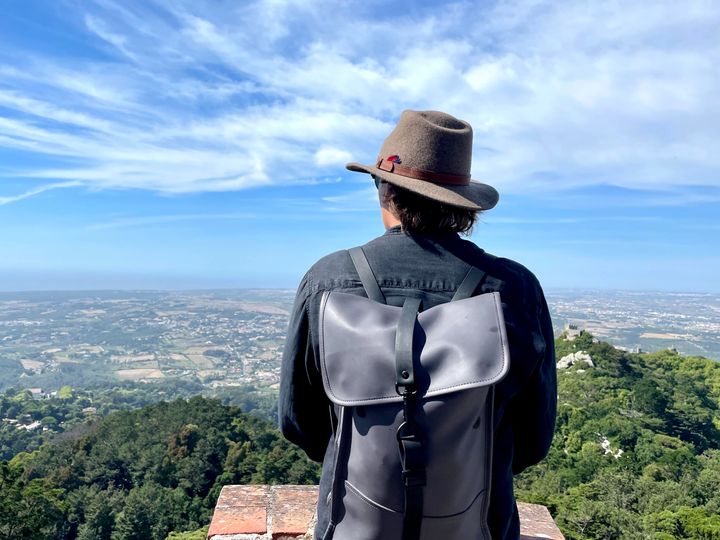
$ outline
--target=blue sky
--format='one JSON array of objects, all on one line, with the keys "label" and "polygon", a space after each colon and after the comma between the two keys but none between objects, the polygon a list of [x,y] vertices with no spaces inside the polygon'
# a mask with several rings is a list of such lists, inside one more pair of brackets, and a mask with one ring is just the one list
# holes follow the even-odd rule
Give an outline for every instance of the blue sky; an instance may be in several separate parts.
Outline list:
[{"label": "blue sky", "polygon": [[367,176],[344,170],[346,161],[372,162],[403,108],[444,110],[472,123],[474,130],[473,178],[495,185],[502,195],[498,206],[483,216],[471,239],[492,253],[516,259],[534,271],[546,287],[583,287],[720,292],[720,79],[719,4],[714,2],[591,2],[522,0],[491,2],[409,2],[290,0],[231,2],[77,1],[31,2],[9,0],[0,19],[0,290],[127,288],[294,287],[306,269],[325,253],[358,244],[382,233],[374,188]]}]

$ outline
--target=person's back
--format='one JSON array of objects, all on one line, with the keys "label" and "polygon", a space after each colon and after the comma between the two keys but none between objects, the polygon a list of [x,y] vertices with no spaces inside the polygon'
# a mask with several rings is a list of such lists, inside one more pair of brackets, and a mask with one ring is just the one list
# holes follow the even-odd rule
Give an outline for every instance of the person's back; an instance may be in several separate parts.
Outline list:
[{"label": "person's back", "polygon": [[[440,204],[428,194],[379,181],[387,177],[385,167],[363,172],[380,173],[376,178],[380,193],[386,233],[361,247],[388,306],[402,306],[405,299],[411,296],[422,300],[422,309],[426,310],[450,301],[471,268],[482,270],[482,279],[473,294],[499,292],[509,344],[510,372],[495,388],[493,425],[494,437],[490,496],[487,521],[493,539],[518,538],[519,528],[512,487],[512,475],[541,460],[548,451],[554,427],[556,399],[555,369],[552,327],[542,289],[533,275],[521,265],[507,259],[493,257],[457,233],[472,226],[477,210],[491,208],[498,198],[486,189],[484,205],[462,207],[445,201]],[[287,438],[302,447],[311,459],[323,461],[316,540],[332,537],[331,504],[336,418],[323,386],[320,364],[319,321],[320,303],[325,291],[339,291],[362,296],[366,294],[348,251],[339,251],[322,258],[306,273],[299,287],[283,358],[279,412],[282,431]],[[468,467],[485,467],[468,456]],[[399,171],[413,173],[417,168]],[[433,221],[438,216],[451,217]],[[401,160],[394,152],[395,163]]]}]

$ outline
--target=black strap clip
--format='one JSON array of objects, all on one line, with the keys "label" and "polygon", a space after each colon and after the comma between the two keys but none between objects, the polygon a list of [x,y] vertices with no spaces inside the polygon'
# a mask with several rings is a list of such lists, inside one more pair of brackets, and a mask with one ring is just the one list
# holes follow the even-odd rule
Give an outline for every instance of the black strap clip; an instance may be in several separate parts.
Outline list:
[{"label": "black strap clip", "polygon": [[397,382],[395,385],[395,389],[398,394],[403,397],[407,397],[416,396],[418,392],[418,390],[415,384],[408,385]]},{"label": "black strap clip", "polygon": [[402,467],[402,476],[405,487],[416,486],[426,486],[426,478],[424,452],[424,440],[423,433],[420,426],[414,421],[409,421],[404,421],[398,428],[396,435],[398,443],[401,463]]},{"label": "black strap clip", "polygon": [[419,470],[402,470],[402,476],[403,482],[405,487],[422,487],[426,486],[426,472],[424,468]]},{"label": "black strap clip", "polygon": [[396,437],[399,443],[410,442],[422,444],[422,431],[419,425],[413,420],[407,420],[402,422],[398,428],[396,433]]}]

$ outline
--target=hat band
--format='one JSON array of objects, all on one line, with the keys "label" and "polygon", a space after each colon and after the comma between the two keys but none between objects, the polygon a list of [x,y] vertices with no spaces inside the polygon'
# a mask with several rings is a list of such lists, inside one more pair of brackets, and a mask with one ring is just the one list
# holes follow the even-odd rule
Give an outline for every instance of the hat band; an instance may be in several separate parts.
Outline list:
[{"label": "hat band", "polygon": [[379,156],[376,167],[384,171],[415,179],[445,184],[457,185],[462,186],[469,185],[470,181],[470,175],[458,175],[429,171],[401,165],[393,161],[380,157]]}]

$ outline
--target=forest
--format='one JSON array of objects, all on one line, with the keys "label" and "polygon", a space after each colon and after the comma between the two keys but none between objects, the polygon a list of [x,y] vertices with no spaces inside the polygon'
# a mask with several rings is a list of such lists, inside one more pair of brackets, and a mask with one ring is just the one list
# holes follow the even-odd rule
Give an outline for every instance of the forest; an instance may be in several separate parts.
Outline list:
[{"label": "forest", "polygon": [[0,539],[140,539],[165,540],[171,532],[195,531],[208,525],[220,490],[224,484],[268,483],[310,484],[318,481],[318,466],[307,459],[302,452],[285,441],[270,422],[242,413],[238,407],[223,405],[219,400],[197,396],[168,402],[162,401],[133,411],[117,411],[104,418],[77,425],[31,452],[20,452],[8,461],[0,462]]},{"label": "forest", "polygon": [[720,364],[710,359],[683,356],[672,350],[640,354],[622,352],[584,332],[571,342],[563,338],[556,340],[557,359],[582,350],[589,355],[593,366],[581,361],[558,371],[559,401],[555,437],[549,454],[543,462],[516,477],[516,495],[519,500],[541,503],[548,507],[568,540],[611,539],[649,539],[660,540],[683,539],[720,539]]},{"label": "forest", "polygon": [[[195,396],[167,400],[152,392],[141,398],[128,387],[124,392],[105,390],[95,395],[69,389],[51,400],[33,400],[26,390],[11,389],[0,396],[0,413],[53,419],[42,435],[29,433],[28,439],[10,438],[7,426],[0,432],[5,458],[0,464],[0,539],[104,539],[203,540],[220,488],[227,483],[317,483],[319,470],[300,450],[284,441],[272,422],[243,412],[243,407],[224,403],[218,398]],[[637,354],[620,351],[584,332],[571,341],[562,337],[556,343],[558,360],[576,352],[576,362],[558,369],[559,400],[556,433],[548,458],[515,478],[517,499],[547,505],[568,540],[613,539],[720,539],[720,364],[704,358],[683,356],[673,351]],[[88,419],[82,411],[90,401],[98,407]]]},{"label": "forest", "polygon": [[121,410],[134,410],[153,403],[200,395],[219,399],[223,404],[240,406],[241,410],[271,421],[275,421],[277,404],[276,396],[265,389],[259,389],[251,384],[229,387],[207,388],[199,382],[168,378],[160,382],[149,382],[145,383],[125,381],[79,388],[66,385],[60,387],[54,395],[35,400],[27,389],[12,387],[6,389],[0,396],[0,460],[7,459],[22,451],[32,451],[59,434],[87,421]]}]

